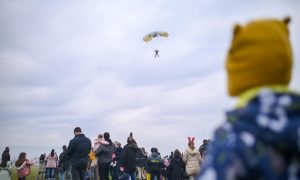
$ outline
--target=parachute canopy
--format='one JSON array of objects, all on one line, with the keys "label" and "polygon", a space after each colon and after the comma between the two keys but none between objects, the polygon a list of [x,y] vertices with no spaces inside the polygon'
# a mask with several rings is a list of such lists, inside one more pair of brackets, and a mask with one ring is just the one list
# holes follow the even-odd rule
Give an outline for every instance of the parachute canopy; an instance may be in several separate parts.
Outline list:
[{"label": "parachute canopy", "polygon": [[150,41],[154,38],[161,36],[162,37],[167,37],[170,35],[166,32],[160,31],[156,31],[149,33],[143,37],[143,39],[145,42],[149,42]]}]

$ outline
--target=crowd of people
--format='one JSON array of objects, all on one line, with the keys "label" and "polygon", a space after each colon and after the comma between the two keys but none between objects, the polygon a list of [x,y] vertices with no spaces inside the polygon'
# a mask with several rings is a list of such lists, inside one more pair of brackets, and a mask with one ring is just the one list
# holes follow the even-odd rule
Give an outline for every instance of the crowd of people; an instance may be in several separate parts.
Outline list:
[{"label": "crowd of people", "polygon": [[[120,142],[111,140],[108,132],[98,135],[93,144],[90,139],[83,134],[80,127],[75,127],[74,132],[75,138],[71,139],[68,146],[62,145],[62,153],[58,156],[53,148],[48,155],[44,154],[40,154],[38,165],[38,172],[35,180],[53,180],[57,179],[64,180],[110,180],[108,179],[117,180],[137,180],[152,180],[171,179],[169,180],[193,179],[199,173],[201,163],[207,149],[207,140],[203,140],[204,143],[196,150],[194,143],[194,138],[188,138],[188,148],[182,153],[177,149],[169,155],[162,157],[160,153],[156,147],[151,148],[149,155],[143,147],[139,147],[131,132],[127,140],[127,144],[122,147]],[[21,152],[17,160],[14,165],[17,171],[17,176],[19,180],[24,180],[31,174],[31,167],[34,163],[28,160],[25,152]],[[2,152],[1,167],[5,168],[10,161],[9,146]]]},{"label": "crowd of people", "polygon": [[[127,139],[127,143],[123,148],[119,142],[112,142],[109,132],[100,135],[92,146],[91,140],[84,136],[79,127],[74,129],[74,137],[64,151],[58,158],[53,149],[46,158],[41,156],[40,162],[42,166],[46,163],[45,168],[41,166],[39,175],[43,176],[46,168],[46,179],[55,178],[55,169],[60,169],[62,179],[70,173],[73,180],[95,179],[99,176],[100,180],[109,180],[109,174],[113,180],[120,179],[152,179],[160,180],[162,178],[173,180],[192,179],[229,179],[300,179],[300,96],[297,92],[290,90],[288,86],[291,79],[293,60],[288,25],[291,19],[288,17],[282,20],[272,19],[255,20],[244,26],[238,25],[234,26],[232,43],[227,56],[226,65],[228,80],[228,92],[230,96],[238,97],[238,102],[236,108],[226,113],[227,120],[215,133],[212,141],[204,140],[199,149],[195,148],[194,138],[189,138],[188,146],[183,153],[176,149],[170,157],[162,158],[157,147],[151,148],[151,153],[147,154],[146,150],[139,147],[131,132]],[[25,179],[32,164],[26,158],[26,153],[22,152],[15,164],[19,180]],[[10,159],[8,147],[2,155],[1,166],[5,166]]]}]

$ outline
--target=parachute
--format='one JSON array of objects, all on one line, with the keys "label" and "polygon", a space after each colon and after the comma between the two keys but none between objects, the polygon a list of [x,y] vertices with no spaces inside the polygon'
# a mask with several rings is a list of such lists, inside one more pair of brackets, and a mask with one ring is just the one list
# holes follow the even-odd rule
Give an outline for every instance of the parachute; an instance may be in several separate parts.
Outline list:
[{"label": "parachute", "polygon": [[170,35],[166,32],[160,31],[155,31],[150,33],[149,33],[143,37],[143,40],[148,43],[149,42],[154,38],[161,36],[162,37],[167,37]]},{"label": "parachute", "polygon": [[[168,32],[158,31],[153,31],[155,32],[151,32],[147,34],[143,37],[143,41],[145,41],[147,43],[151,41],[152,41],[153,38],[163,37],[167,37],[169,36]],[[154,58],[159,57],[159,50],[156,48],[158,47],[154,48],[155,56],[156,57]],[[151,42],[152,46],[155,44],[156,44],[155,42],[154,44],[152,43]]]}]

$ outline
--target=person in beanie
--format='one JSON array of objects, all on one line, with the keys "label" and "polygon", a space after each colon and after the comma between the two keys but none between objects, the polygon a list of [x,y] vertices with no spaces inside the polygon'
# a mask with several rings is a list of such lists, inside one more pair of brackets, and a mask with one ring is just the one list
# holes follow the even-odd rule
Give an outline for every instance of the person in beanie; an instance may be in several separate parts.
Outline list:
[{"label": "person in beanie", "polygon": [[70,141],[67,150],[67,156],[69,156],[70,157],[71,171],[72,180],[84,180],[86,173],[89,159],[88,155],[91,149],[91,140],[85,136],[82,132],[80,127],[75,127],[74,132],[75,137],[71,140]]},{"label": "person in beanie", "polygon": [[156,176],[156,179],[159,180],[161,179],[161,173],[163,166],[164,168],[163,160],[159,154],[157,148],[151,148],[151,154],[148,158],[147,161],[147,165],[149,169],[150,173],[150,179],[153,180],[154,180]]},{"label": "person in beanie", "polygon": [[193,180],[198,173],[199,173],[200,169],[200,165],[202,161],[199,151],[195,148],[195,146],[194,142],[195,138],[194,137],[192,138],[188,137],[188,146],[185,151],[183,156],[183,160],[186,164],[186,175],[190,178],[188,179]]},{"label": "person in beanie", "polygon": [[95,153],[98,158],[97,163],[98,167],[98,171],[100,178],[100,180],[109,180],[109,175],[110,165],[112,161],[112,155],[115,150],[115,146],[110,138],[110,134],[107,132],[106,132],[102,135],[104,136],[104,140],[108,142],[110,144],[101,144],[95,152]]},{"label": "person in beanie", "polygon": [[198,179],[300,179],[300,94],[291,90],[288,86],[291,79],[292,69],[292,50],[289,38],[289,34],[288,25],[290,21],[289,17],[282,20],[274,19],[265,19],[253,21],[244,26],[236,25],[233,32],[233,40],[227,56],[226,65],[228,80],[228,92],[230,96],[238,97],[238,102],[235,108],[227,113],[227,122],[216,130],[212,141],[208,150],[207,158],[203,166],[203,170]]},{"label": "person in beanie", "polygon": [[126,174],[126,180],[129,180],[129,178],[132,180],[136,180],[136,171],[137,161],[136,156],[137,158],[138,147],[135,140],[134,141],[132,131],[127,139],[127,143],[123,148],[120,164],[121,171],[124,171]]}]

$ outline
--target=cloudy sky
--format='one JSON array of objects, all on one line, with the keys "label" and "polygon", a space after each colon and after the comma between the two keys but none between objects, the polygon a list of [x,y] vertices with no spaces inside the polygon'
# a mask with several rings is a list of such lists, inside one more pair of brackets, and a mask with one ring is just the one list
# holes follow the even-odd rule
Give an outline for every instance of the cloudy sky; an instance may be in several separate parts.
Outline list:
[{"label": "cloudy sky", "polygon": [[[232,28],[235,23],[244,24],[252,19],[273,17],[280,18],[290,15],[292,19],[290,26],[292,44],[294,49],[294,76],[291,87],[300,91],[300,43],[300,15],[299,11],[300,0],[255,0],[249,1],[227,0],[150,0],[114,0],[110,1],[98,0],[69,0],[33,1],[1,0],[0,5],[0,146],[60,146],[69,142],[73,135],[73,127],[80,126],[85,134],[93,140],[98,133],[110,132],[112,139],[125,143],[130,131],[134,132],[134,137],[140,146],[146,147],[148,151],[152,146],[156,146],[165,154],[176,148],[183,150],[186,146],[187,136],[196,136],[196,147],[201,144],[202,139],[211,137],[214,129],[224,121],[224,112],[234,105],[235,100],[228,97],[226,90],[226,74],[224,68],[224,62],[231,38]],[[156,30],[168,31],[171,36],[148,44],[142,41],[144,34]],[[154,48],[160,49],[160,58],[154,59]]]}]

